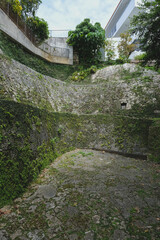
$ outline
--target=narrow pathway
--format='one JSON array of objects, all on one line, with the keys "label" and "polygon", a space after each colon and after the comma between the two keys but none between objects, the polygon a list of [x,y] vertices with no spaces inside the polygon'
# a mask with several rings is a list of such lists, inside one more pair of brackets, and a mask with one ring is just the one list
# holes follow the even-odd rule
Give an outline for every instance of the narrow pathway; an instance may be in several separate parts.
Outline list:
[{"label": "narrow pathway", "polygon": [[7,206],[0,210],[0,240],[6,240],[10,239],[21,240],[46,240],[50,239],[61,240],[120,240],[145,239],[156,240],[160,239],[160,166],[154,164],[146,161],[133,159],[113,154],[88,150],[75,150],[60,157],[51,165],[46,169],[42,173],[36,181],[21,198],[15,200],[13,206]]}]

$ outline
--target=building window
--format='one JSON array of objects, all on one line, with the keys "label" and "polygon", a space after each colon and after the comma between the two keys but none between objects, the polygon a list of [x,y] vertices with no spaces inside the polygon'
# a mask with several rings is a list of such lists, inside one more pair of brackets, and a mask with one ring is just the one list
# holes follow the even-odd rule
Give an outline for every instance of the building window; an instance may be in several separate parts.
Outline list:
[{"label": "building window", "polygon": [[108,35],[109,38],[113,36],[116,31],[116,24],[111,30],[109,34]]}]

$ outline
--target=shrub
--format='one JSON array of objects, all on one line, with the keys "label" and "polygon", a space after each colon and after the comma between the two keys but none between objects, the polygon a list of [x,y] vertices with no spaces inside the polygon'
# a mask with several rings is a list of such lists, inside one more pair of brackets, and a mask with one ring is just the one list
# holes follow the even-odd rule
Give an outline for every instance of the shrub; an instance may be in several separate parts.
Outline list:
[{"label": "shrub", "polygon": [[110,62],[110,61],[114,59],[115,55],[115,50],[114,41],[112,40],[105,40],[105,48],[106,56],[106,60]]},{"label": "shrub", "polygon": [[85,79],[85,78],[91,74],[95,73],[97,71],[97,67],[94,65],[93,64],[90,68],[83,70],[74,72],[71,77],[71,80],[74,81],[81,81]]},{"label": "shrub", "polygon": [[155,60],[157,68],[160,66],[160,1],[158,0],[151,1],[147,0],[143,0],[142,3],[139,8],[140,8],[138,15],[133,16],[133,18],[131,22],[131,33],[133,34],[137,34],[140,41],[140,47],[142,51],[146,52],[146,56],[145,60],[146,64],[148,61]]},{"label": "shrub", "polygon": [[43,19],[40,18],[36,16],[37,17],[31,17],[27,19],[27,24],[31,30],[32,30],[36,37],[38,45],[39,44],[41,43],[49,37],[48,23]]},{"label": "shrub", "polygon": [[135,56],[135,58],[133,59],[138,60],[145,60],[146,56],[146,53],[142,53],[142,54]]},{"label": "shrub", "polygon": [[20,17],[22,12],[22,7],[19,1],[20,0],[7,0],[7,3],[8,1],[11,5],[14,12],[15,13],[19,15]]},{"label": "shrub", "polygon": [[131,44],[132,39],[130,34],[127,32],[125,33],[121,33],[120,35],[121,39],[118,45],[119,58],[123,60],[124,61],[128,61],[128,59],[130,55],[134,50],[135,48],[135,44]]}]

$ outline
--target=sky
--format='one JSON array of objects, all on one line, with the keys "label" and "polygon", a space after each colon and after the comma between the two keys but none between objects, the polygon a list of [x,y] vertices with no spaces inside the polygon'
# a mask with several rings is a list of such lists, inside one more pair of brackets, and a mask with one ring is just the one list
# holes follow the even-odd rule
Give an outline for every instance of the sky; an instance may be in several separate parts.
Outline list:
[{"label": "sky", "polygon": [[76,26],[86,18],[90,18],[92,25],[96,22],[100,22],[103,29],[106,25],[112,14],[119,2],[119,0],[42,0],[42,3],[39,8],[37,12],[37,15],[47,21],[49,26],[49,30],[74,30]]}]

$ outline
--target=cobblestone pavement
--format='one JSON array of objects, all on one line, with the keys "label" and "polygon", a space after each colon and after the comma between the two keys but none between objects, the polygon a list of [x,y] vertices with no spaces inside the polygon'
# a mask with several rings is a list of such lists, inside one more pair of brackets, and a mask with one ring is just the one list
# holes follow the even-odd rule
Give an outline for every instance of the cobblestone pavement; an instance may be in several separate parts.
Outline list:
[{"label": "cobblestone pavement", "polygon": [[78,149],[57,158],[55,162],[42,172],[38,179],[30,186],[22,198],[16,199],[12,205],[0,209],[0,240],[46,240],[50,239],[61,240],[65,239],[68,240],[128,240],[137,239],[141,240],[145,239],[156,240],[160,239],[160,166],[153,163],[142,160],[128,158],[114,154],[89,150],[80,150]]}]

